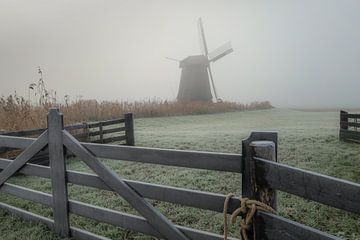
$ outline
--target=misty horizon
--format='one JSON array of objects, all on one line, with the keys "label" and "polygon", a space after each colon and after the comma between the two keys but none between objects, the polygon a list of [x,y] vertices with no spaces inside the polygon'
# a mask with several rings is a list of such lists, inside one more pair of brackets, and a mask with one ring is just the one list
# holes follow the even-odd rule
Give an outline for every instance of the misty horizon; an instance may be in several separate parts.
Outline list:
[{"label": "misty horizon", "polygon": [[213,50],[230,40],[235,51],[211,65],[217,90],[222,100],[246,103],[257,101],[269,101],[276,107],[309,108],[358,108],[360,104],[360,29],[357,25],[360,21],[360,1],[327,0],[290,2],[283,0],[266,2],[260,1],[195,1],[178,1],[170,2],[158,0],[154,1],[60,1],[1,1],[0,6],[0,69],[1,95],[7,96],[15,91],[27,97],[29,85],[38,79],[37,67],[41,66],[46,87],[56,90],[60,99],[69,94],[73,100],[81,95],[84,99],[131,101],[155,98],[175,100],[179,86],[181,70],[178,63],[165,58],[182,60],[188,56],[201,54],[196,20],[202,16],[209,50]]}]

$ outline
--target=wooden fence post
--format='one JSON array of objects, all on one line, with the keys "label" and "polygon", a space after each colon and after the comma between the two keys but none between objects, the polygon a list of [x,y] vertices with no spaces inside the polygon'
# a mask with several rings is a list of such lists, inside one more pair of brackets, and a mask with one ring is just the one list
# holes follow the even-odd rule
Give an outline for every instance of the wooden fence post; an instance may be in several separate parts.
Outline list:
[{"label": "wooden fence post", "polygon": [[[254,142],[250,143],[250,147],[252,148],[254,157],[258,157],[269,161],[273,161],[277,162],[276,150],[275,143],[271,141],[252,141]],[[261,186],[255,183],[255,199],[267,204],[276,210],[277,205],[276,202],[276,191],[266,186]],[[255,167],[255,172],[251,174],[256,176],[257,172]]]},{"label": "wooden fence post", "polygon": [[348,112],[341,110],[340,113],[340,129],[348,130],[348,125],[346,124],[344,124],[344,122],[348,122],[348,118],[346,114],[348,114]]},{"label": "wooden fence post", "polygon": [[69,212],[68,207],[68,203],[67,182],[66,177],[65,154],[63,142],[63,136],[62,131],[64,128],[63,120],[63,116],[58,109],[50,109],[48,116],[48,143],[49,151],[50,169],[52,186],[53,204],[54,225],[55,231],[58,235],[65,238],[70,236]]},{"label": "wooden fence post", "polygon": [[348,114],[348,112],[346,111],[340,110],[340,124],[339,139],[342,140],[346,140],[344,135],[344,131],[347,131],[348,129],[348,125],[345,123],[348,123],[348,118],[346,114]]},{"label": "wooden fence post", "polygon": [[99,122],[99,126],[100,138],[100,143],[102,143],[103,145],[104,141],[103,126],[103,122]]},{"label": "wooden fence post", "polygon": [[[273,132],[253,132],[248,139],[244,140],[242,144],[243,159],[242,180],[242,197],[246,197],[252,199],[265,203],[271,207],[276,210],[276,193],[273,189],[263,186],[258,185],[256,181],[256,177],[262,177],[260,176],[256,176],[257,172],[254,157],[259,157],[271,161],[277,161],[277,133]],[[249,233],[256,236],[256,239],[260,239],[259,234],[255,234],[253,228]],[[255,225],[258,226],[256,223],[255,221]]]},{"label": "wooden fence post", "polygon": [[134,126],[133,113],[126,113],[125,116],[125,129],[126,141],[126,145],[133,146],[135,145],[134,128]]}]

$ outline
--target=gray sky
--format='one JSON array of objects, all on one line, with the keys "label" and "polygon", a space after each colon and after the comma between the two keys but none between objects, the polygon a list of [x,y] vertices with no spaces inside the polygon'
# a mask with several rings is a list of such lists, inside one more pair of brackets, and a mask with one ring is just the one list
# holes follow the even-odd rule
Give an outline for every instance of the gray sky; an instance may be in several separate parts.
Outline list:
[{"label": "gray sky", "polygon": [[0,94],[6,95],[16,90],[26,97],[28,85],[37,79],[37,66],[42,66],[47,87],[58,91],[58,95],[70,94],[73,99],[78,95],[103,100],[136,100],[155,97],[166,99],[175,99],[180,77],[180,70],[176,62],[168,61],[165,57],[180,59],[200,53],[196,21],[201,15],[204,24],[209,50],[215,49],[227,41],[232,41],[234,52],[213,64],[215,82],[220,96],[226,100],[245,102],[257,100],[270,100],[274,105],[282,107],[360,107],[360,0],[308,0],[294,1],[282,0],[258,1],[254,0],[232,1],[216,0],[196,1],[182,0],[174,1],[164,0],[94,1],[84,0],[44,1],[34,0],[28,1],[0,0]]}]

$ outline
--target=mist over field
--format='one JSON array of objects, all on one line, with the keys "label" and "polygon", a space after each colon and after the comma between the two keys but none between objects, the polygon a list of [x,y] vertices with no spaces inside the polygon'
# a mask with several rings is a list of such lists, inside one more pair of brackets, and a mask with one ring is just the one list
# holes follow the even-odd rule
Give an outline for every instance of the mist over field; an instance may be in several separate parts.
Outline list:
[{"label": "mist over field", "polygon": [[230,101],[249,102],[257,100],[269,100],[276,107],[320,108],[360,107],[360,69],[360,2],[356,0],[342,0],[292,1],[283,0],[265,1],[167,1],[163,0],[147,1],[39,1],[19,1],[1,0],[0,8],[0,95],[7,95],[15,91],[26,97],[28,85],[38,79],[37,66],[42,67],[46,84],[49,89],[56,89],[60,98],[67,94],[74,98],[79,97],[103,100],[138,100],[150,98],[175,99],[180,79],[179,64],[164,57],[182,59],[190,55],[200,54],[199,41],[196,22],[199,17],[203,19],[209,51],[230,40],[235,51],[212,65],[216,87],[221,98]]}]

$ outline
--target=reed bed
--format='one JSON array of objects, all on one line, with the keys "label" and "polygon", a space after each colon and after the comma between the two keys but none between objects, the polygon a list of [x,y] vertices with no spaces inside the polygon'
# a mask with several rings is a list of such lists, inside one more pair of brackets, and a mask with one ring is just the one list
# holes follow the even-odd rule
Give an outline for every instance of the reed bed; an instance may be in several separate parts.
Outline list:
[{"label": "reed bed", "polygon": [[0,131],[9,131],[34,128],[46,127],[46,115],[50,107],[59,107],[64,114],[64,118],[65,124],[69,124],[82,122],[108,119],[120,117],[125,113],[130,112],[134,113],[136,117],[152,117],[171,116],[215,113],[230,112],[248,110],[268,109],[273,107],[268,101],[245,104],[230,102],[213,103],[209,102],[183,102],[156,100],[140,101],[129,102],[127,101],[108,101],[86,100],[79,100],[64,104],[59,104],[54,101],[45,101],[40,104],[34,104],[22,97],[15,94],[7,97],[0,97]]}]

